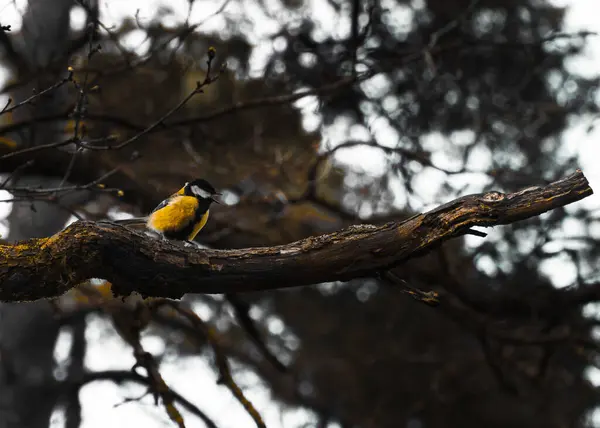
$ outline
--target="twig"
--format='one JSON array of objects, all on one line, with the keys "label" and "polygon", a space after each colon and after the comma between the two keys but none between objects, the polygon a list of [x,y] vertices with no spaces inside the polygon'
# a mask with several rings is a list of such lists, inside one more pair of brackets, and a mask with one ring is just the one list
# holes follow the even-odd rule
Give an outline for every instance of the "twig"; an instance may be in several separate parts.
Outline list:
[{"label": "twig", "polygon": [[93,189],[99,192],[123,192],[119,189],[113,188],[106,188],[102,186],[103,182],[118,171],[120,167],[116,167],[94,180],[84,185],[77,185],[49,188],[38,189],[29,187],[16,187],[6,188],[6,190],[15,193],[43,195],[49,194],[54,196],[58,193],[64,193],[85,190],[91,190]]},{"label": "twig", "polygon": [[434,291],[425,292],[409,285],[408,282],[398,277],[397,275],[390,271],[383,271],[378,273],[378,277],[396,286],[401,286],[401,291],[409,295],[414,299],[430,306],[438,306],[440,302],[439,303],[438,293]]},{"label": "twig", "polygon": [[457,174],[466,172],[465,168],[458,170],[449,170],[439,167],[432,163],[429,157],[426,153],[419,153],[411,151],[403,147],[389,147],[383,146],[374,141],[356,141],[352,140],[339,144],[318,156],[309,169],[307,178],[308,186],[303,195],[296,198],[292,198],[287,201],[290,203],[296,203],[308,200],[314,200],[317,196],[317,187],[318,182],[317,175],[320,166],[325,162],[339,150],[357,147],[372,147],[381,150],[387,154],[399,154],[410,160],[413,160],[447,174]]},{"label": "twig", "polygon": [[14,179],[18,177],[21,171],[31,166],[35,163],[33,160],[29,160],[24,163],[13,170],[11,174],[0,184],[0,189],[4,189],[7,184]]},{"label": "twig", "polygon": [[[92,382],[109,380],[116,383],[129,382],[133,382],[150,387],[152,386],[152,380],[148,377],[143,376],[135,372],[123,370],[108,370],[106,371],[85,373],[80,379],[68,379],[60,383],[66,388],[80,388]],[[202,411],[195,405],[181,395],[169,388],[169,393],[175,401],[188,411],[202,420],[208,428],[218,428],[216,424]]]},{"label": "twig", "polygon": [[[77,143],[77,148],[73,154],[62,178],[59,187],[61,189],[68,180],[70,176],[77,158],[81,151],[79,130],[84,114],[84,104],[87,100],[89,72],[89,68],[84,74],[84,80],[81,86],[75,79],[71,79],[79,94],[73,114],[75,121],[73,135],[73,140],[76,145]],[[96,53],[100,51],[101,47],[100,44],[93,48],[93,42],[94,28],[92,27],[88,29],[89,33],[88,50],[87,58],[88,63]],[[69,70],[72,78],[73,69],[70,66]]]},{"label": "twig", "polygon": [[239,324],[246,332],[266,359],[278,370],[285,373],[289,369],[269,350],[256,325],[249,314],[250,306],[243,300],[234,294],[226,293],[225,297],[232,307]]},{"label": "twig", "polygon": [[233,379],[227,359],[220,347],[218,338],[214,333],[195,312],[182,307],[178,304],[170,300],[163,299],[155,303],[170,307],[183,316],[199,330],[203,333],[213,350],[215,360],[220,376],[218,383],[224,384],[245,409],[252,418],[258,428],[266,428],[264,421],[254,406],[245,396],[243,392]]},{"label": "twig", "polygon": [[[290,103],[308,96],[332,93],[354,83],[373,77],[377,73],[367,73],[359,75],[356,79],[350,78],[345,78],[331,84],[324,85],[318,88],[305,90],[293,93],[250,100],[219,109],[207,115],[178,120],[168,123],[163,123],[167,118],[181,108],[190,99],[186,99],[158,120],[148,127],[144,127],[127,121],[122,118],[103,114],[87,113],[86,118],[91,121],[112,123],[122,127],[141,131],[136,135],[121,144],[109,146],[92,144],[83,144],[84,148],[91,150],[113,150],[124,147],[132,143],[141,137],[153,131],[160,125],[161,130],[187,126],[197,123],[206,122],[244,110],[273,106]],[[24,121],[0,127],[0,135],[16,131],[24,127],[31,125],[34,121]],[[66,113],[37,117],[35,123],[56,121],[64,119]],[[195,95],[195,89],[188,97]]]},{"label": "twig", "polygon": [[98,19],[98,15],[96,10],[94,10],[84,2],[80,0],[76,0],[76,3],[86,10],[88,14],[88,16],[92,16],[93,22],[107,33],[110,39],[121,53],[122,56],[128,67],[131,67],[131,63],[130,58],[131,54],[119,41],[117,36],[104,24]]},{"label": "twig", "polygon": [[186,105],[188,101],[196,95],[203,92],[204,87],[217,81],[221,74],[226,69],[222,68],[218,74],[211,76],[211,66],[216,54],[215,48],[209,48],[207,64],[208,66],[207,74],[202,82],[197,82],[196,88],[192,91],[174,107],[163,115],[163,116],[139,133],[123,142],[113,146],[98,146],[87,144],[82,145],[87,149],[96,150],[116,150],[121,149],[131,144],[152,131],[160,125],[164,125],[164,121]]},{"label": "twig", "polygon": [[137,373],[136,368],[141,367],[145,369],[149,381],[149,386],[154,396],[155,405],[159,405],[159,397],[167,414],[171,420],[177,424],[179,428],[185,428],[185,423],[181,414],[174,404],[174,399],[170,389],[165,382],[160,373],[158,363],[150,353],[146,352],[140,342],[141,331],[147,326],[150,320],[150,312],[148,307],[140,299],[131,304],[127,301],[123,303],[118,300],[109,300],[105,305],[106,310],[112,317],[114,326],[121,337],[133,348],[133,352],[136,362],[130,371]]},{"label": "twig", "polygon": [[179,120],[165,125],[169,128],[192,125],[190,124],[205,122],[243,110],[260,107],[274,106],[293,102],[308,96],[319,95],[336,91],[362,80],[372,77],[373,73],[364,73],[355,78],[351,77],[343,78],[333,83],[324,85],[317,88],[304,90],[293,93],[245,101],[238,102],[228,107],[224,107],[204,116]]},{"label": "twig", "polygon": [[[0,156],[0,161],[14,157],[46,150],[55,148],[59,148],[67,145],[75,143],[77,141],[72,137],[65,140],[57,142],[38,145],[7,153],[7,154]],[[89,143],[94,144],[104,142],[109,142],[116,141],[116,136],[109,136],[100,138],[88,140]]]},{"label": "twig", "polygon": [[73,70],[69,69],[67,77],[66,77],[51,86],[39,92],[36,92],[32,95],[26,99],[10,107],[9,106],[12,102],[11,98],[8,99],[7,103],[4,108],[0,111],[0,115],[6,114],[11,112],[23,106],[31,103],[38,98],[44,95],[56,90],[61,87],[65,84],[72,81],[73,77]]}]

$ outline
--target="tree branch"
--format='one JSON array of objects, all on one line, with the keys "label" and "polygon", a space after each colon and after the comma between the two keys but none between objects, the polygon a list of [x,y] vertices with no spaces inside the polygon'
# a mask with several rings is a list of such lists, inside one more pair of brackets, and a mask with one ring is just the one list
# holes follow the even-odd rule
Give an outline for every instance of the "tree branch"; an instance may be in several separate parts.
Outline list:
[{"label": "tree branch", "polygon": [[[111,381],[117,383],[125,383],[130,382],[151,387],[153,382],[148,378],[132,371],[120,370],[109,370],[98,372],[88,372],[84,374],[77,379],[68,378],[58,384],[63,387],[65,391],[78,390],[90,383],[100,381]],[[202,411],[198,407],[176,392],[169,389],[168,392],[178,404],[194,415],[200,418],[208,428],[218,428],[216,424]]]},{"label": "tree branch", "polygon": [[338,280],[342,281],[370,275],[397,265],[413,257],[419,256],[448,239],[468,233],[472,226],[492,226],[506,224],[529,218],[582,199],[594,193],[583,173],[579,170],[570,176],[542,187],[531,187],[509,194],[494,192],[464,196],[428,212],[416,215],[401,222],[391,222],[381,226],[357,225],[334,233],[316,236],[281,246],[227,250],[201,250],[182,247],[172,242],[148,238],[121,226],[110,223],[76,222],[52,237],[25,241],[14,244],[0,245],[0,301],[31,301],[60,295],[80,282],[93,277],[112,281],[115,294],[128,295],[134,290],[145,296],[180,298],[187,293],[226,293],[285,288]]}]

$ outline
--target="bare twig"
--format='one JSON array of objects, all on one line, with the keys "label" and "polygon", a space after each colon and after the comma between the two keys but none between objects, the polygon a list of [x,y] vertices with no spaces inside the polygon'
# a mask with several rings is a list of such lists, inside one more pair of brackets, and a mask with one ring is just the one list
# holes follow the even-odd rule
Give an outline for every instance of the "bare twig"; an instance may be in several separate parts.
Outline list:
[{"label": "bare twig", "polygon": [[[51,149],[58,148],[72,144],[76,141],[73,137],[71,137],[65,140],[57,142],[38,145],[7,153],[7,154],[0,156],[0,161],[14,157],[46,150]],[[117,140],[115,136],[102,137],[104,138],[92,139],[88,140],[87,142],[94,145],[105,142],[112,142]]]},{"label": "bare twig", "polygon": [[35,162],[32,160],[28,160],[18,167],[14,169],[10,175],[1,183],[0,184],[0,189],[4,189],[7,184],[17,178],[22,171],[27,168],[32,166]]},{"label": "bare twig", "polygon": [[83,145],[86,149],[97,150],[116,150],[121,149],[131,144],[160,126],[165,126],[164,122],[175,113],[188,103],[188,101],[196,95],[203,92],[203,88],[217,81],[221,73],[226,69],[222,68],[219,73],[215,75],[211,75],[211,66],[216,54],[215,48],[209,48],[207,63],[208,71],[203,81],[196,84],[196,88],[192,91],[174,107],[167,112],[160,118],[142,131],[123,142],[120,143],[113,146],[100,146],[88,144]]},{"label": "bare twig", "polygon": [[118,167],[111,170],[94,180],[84,185],[76,185],[51,188],[14,187],[8,187],[4,189],[14,193],[20,194],[41,196],[46,195],[51,195],[54,197],[59,193],[66,193],[85,190],[93,190],[99,192],[117,193],[122,192],[120,189],[112,188],[107,188],[103,186],[103,182],[108,178],[117,172],[119,168]]},{"label": "bare twig", "polygon": [[[67,379],[61,382],[65,389],[80,388],[90,383],[98,381],[111,381],[117,383],[133,382],[150,387],[152,386],[152,381],[150,378],[131,371],[121,370],[110,370],[106,371],[85,373],[80,379]],[[169,393],[175,401],[188,411],[202,420],[207,427],[212,428],[218,428],[216,424],[202,411],[195,405],[181,395],[169,388]]]},{"label": "bare twig", "polygon": [[238,102],[230,106],[219,109],[205,116],[184,119],[172,122],[166,125],[170,128],[185,126],[197,123],[205,122],[244,110],[253,108],[273,106],[291,103],[308,96],[328,94],[342,89],[357,82],[373,76],[373,73],[364,73],[355,78],[351,77],[343,78],[333,83],[324,85],[318,88],[299,91],[293,93],[245,101]]},{"label": "bare twig", "polygon": [[[82,151],[82,148],[80,143],[81,139],[79,134],[81,122],[85,114],[86,107],[83,105],[87,103],[87,95],[89,91],[88,84],[89,74],[89,70],[85,71],[83,84],[79,84],[75,79],[70,79],[79,93],[73,115],[75,119],[73,135],[73,141],[78,146],[71,156],[71,159],[60,182],[59,188],[62,188],[69,178],[72,172],[75,161]],[[88,29],[89,35],[87,61],[89,62],[96,53],[100,51],[101,47],[100,45],[93,47],[93,41],[94,29],[93,26]],[[69,68],[72,77],[73,68]]]},{"label": "bare twig", "polygon": [[256,325],[249,314],[250,306],[244,300],[233,294],[226,294],[225,297],[232,307],[240,327],[246,332],[262,354],[275,368],[282,372],[286,372],[287,368],[268,348]]},{"label": "bare twig", "polygon": [[235,382],[231,374],[228,360],[220,347],[218,338],[211,328],[205,324],[203,320],[194,312],[170,300],[162,299],[157,304],[165,305],[170,307],[183,316],[205,336],[212,348],[220,377],[218,381],[226,386],[240,403],[252,418],[258,428],[266,428],[264,421],[254,406],[245,396],[242,390]]},{"label": "bare twig", "polygon": [[[183,119],[165,123],[167,119],[180,109],[197,93],[195,88],[184,100],[152,124],[146,127],[131,123],[123,118],[115,117],[105,114],[88,113],[85,118],[91,122],[95,121],[111,123],[125,128],[139,131],[139,133],[119,144],[113,145],[83,144],[83,147],[89,150],[115,150],[129,145],[144,136],[158,129],[162,130],[188,126],[193,124],[206,122],[244,110],[287,104],[309,96],[331,94],[348,86],[374,76],[376,73],[366,73],[359,75],[356,79],[350,78],[344,78],[331,84],[327,84],[318,88],[304,90],[293,93],[238,102],[233,105],[219,109],[207,115]],[[33,121],[25,121],[4,126],[0,130],[0,135],[15,131],[39,122],[50,122],[64,119],[67,112],[37,118]]]},{"label": "bare twig", "polygon": [[4,108],[0,111],[0,115],[9,113],[25,105],[30,104],[38,98],[43,96],[56,90],[65,84],[72,81],[73,77],[73,70],[69,69],[67,77],[66,77],[51,86],[39,92],[34,92],[31,96],[24,100],[10,107],[8,106],[12,103],[12,99],[9,98]]},{"label": "bare twig", "polygon": [[185,428],[185,423],[181,414],[174,404],[174,398],[170,389],[160,374],[158,362],[150,353],[146,352],[140,342],[141,332],[148,324],[150,320],[150,314],[149,309],[142,301],[126,302],[122,303],[118,300],[110,300],[104,305],[108,313],[112,316],[114,327],[119,334],[132,348],[136,362],[132,369],[134,373],[138,367],[145,369],[149,383],[149,387],[154,396],[155,405],[159,405],[159,399],[161,400],[166,412],[171,420],[176,423],[179,428]]}]

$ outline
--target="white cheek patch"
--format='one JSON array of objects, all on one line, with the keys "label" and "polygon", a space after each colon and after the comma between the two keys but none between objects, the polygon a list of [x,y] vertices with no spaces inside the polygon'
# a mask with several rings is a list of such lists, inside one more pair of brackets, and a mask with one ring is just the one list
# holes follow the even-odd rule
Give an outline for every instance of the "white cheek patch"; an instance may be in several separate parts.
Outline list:
[{"label": "white cheek patch", "polygon": [[191,189],[193,193],[199,197],[204,198],[210,198],[211,196],[211,194],[203,189],[197,186],[192,186]]}]

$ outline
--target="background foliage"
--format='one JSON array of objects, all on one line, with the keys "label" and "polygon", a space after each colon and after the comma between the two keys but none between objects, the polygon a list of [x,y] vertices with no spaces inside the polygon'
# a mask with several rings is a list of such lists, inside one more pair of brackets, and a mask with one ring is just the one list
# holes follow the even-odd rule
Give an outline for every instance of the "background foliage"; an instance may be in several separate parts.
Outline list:
[{"label": "background foliage", "polygon": [[[583,49],[590,35],[563,33],[564,9],[542,0],[308,1],[227,0],[195,20],[204,5],[189,1],[189,15],[180,20],[166,7],[133,16],[113,27],[103,24],[112,7],[66,0],[29,0],[20,30],[2,30],[3,63],[12,77],[3,90],[13,99],[0,116],[0,186],[11,194],[7,241],[52,235],[74,216],[99,220],[123,212],[142,215],[191,177],[203,176],[225,192],[229,205],[216,207],[198,243],[217,248],[276,245],[356,223],[399,219],[462,194],[492,189],[506,191],[557,179],[578,167],[577,150],[563,136],[570,123],[598,116],[598,78],[574,74],[564,64]],[[420,290],[440,292],[441,304],[433,308],[413,298],[399,286],[373,279],[235,296],[187,296],[185,300],[215,329],[225,354],[235,363],[256,373],[282,408],[311,410],[311,426],[375,427],[584,427],[599,398],[585,371],[596,363],[598,345],[592,333],[598,319],[583,308],[599,299],[599,226],[597,213],[578,205],[493,231],[487,238],[457,239],[397,269],[395,274]],[[60,316],[54,315],[50,303],[2,305],[0,329],[0,427],[46,427],[53,409],[62,407],[69,428],[82,422],[76,380],[85,374],[85,316],[89,309],[78,296],[66,296]],[[198,356],[212,362],[206,343],[165,322],[152,322],[147,333],[165,342],[164,355]],[[71,351],[64,373],[52,354],[60,329],[71,332]],[[261,340],[289,369],[282,374],[251,338],[247,317],[253,318]],[[181,104],[207,76],[207,51],[213,45],[218,53],[209,71],[219,79]],[[575,273],[567,288],[554,288],[552,263]],[[85,26],[69,25],[70,12],[86,18]],[[109,310],[101,319],[119,323]],[[38,148],[13,156],[14,149]]]}]

